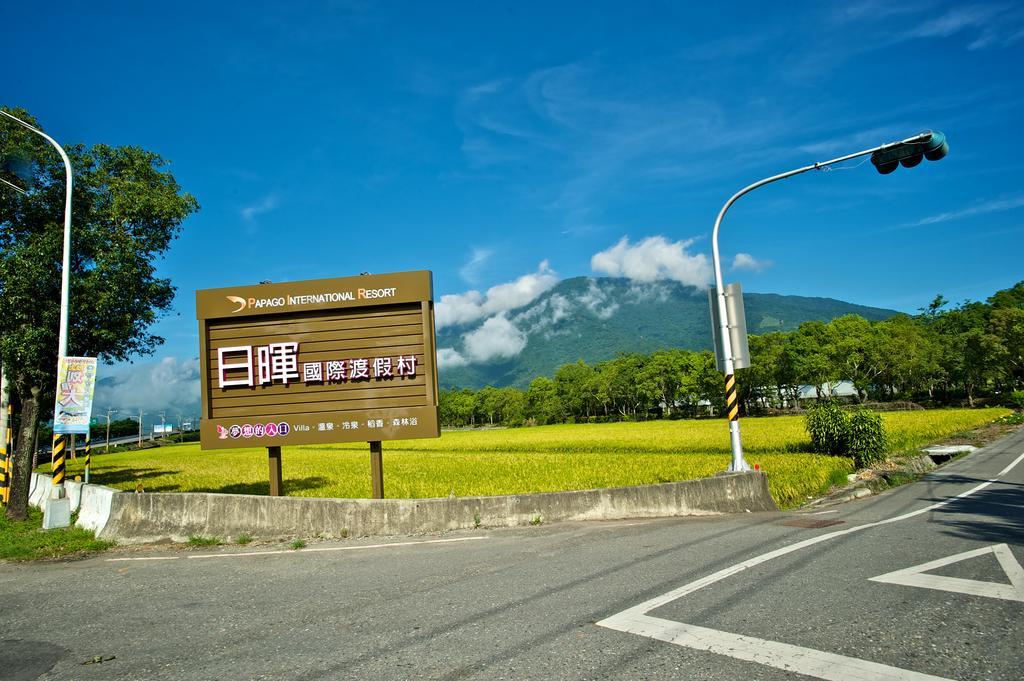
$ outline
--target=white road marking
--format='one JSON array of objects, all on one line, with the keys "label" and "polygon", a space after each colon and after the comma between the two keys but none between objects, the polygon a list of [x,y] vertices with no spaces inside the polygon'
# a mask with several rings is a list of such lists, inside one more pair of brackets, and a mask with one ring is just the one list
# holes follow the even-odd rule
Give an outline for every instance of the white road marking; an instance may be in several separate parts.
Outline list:
[{"label": "white road marking", "polygon": [[835,681],[950,681],[943,677],[939,677],[803,647],[681,623],[645,615],[631,615],[628,622],[630,632],[693,649],[710,652],[784,670],[790,672]]},{"label": "white road marking", "polygon": [[[947,591],[964,594],[1024,602],[1024,570],[1015,558],[1007,544],[999,544],[966,552],[877,576],[869,579],[871,581]],[[935,575],[923,574],[930,570],[984,555],[989,553],[994,554],[1012,584],[1006,584]]]},{"label": "white road marking", "polygon": [[822,515],[827,514],[836,513],[839,511],[837,510],[823,510],[825,511],[820,511],[812,513],[807,514],[809,515]]},{"label": "white road marking", "polygon": [[217,559],[286,554],[300,554],[316,552],[350,551],[434,544],[463,542],[489,539],[488,535],[478,537],[469,537],[445,539],[399,542],[368,545],[316,547],[310,548],[275,550],[193,555],[178,557],[144,557],[122,558],[108,558],[107,562],[173,560],[181,558],[190,560],[195,559]]},{"label": "white road marking", "polygon": [[[806,648],[763,640],[650,617],[647,613],[731,576],[771,560],[826,541],[876,527],[905,520],[934,510],[969,496],[995,483],[1024,459],[1023,452],[993,478],[959,494],[914,511],[879,521],[816,536],[735,564],[597,622],[599,626],[667,641],[686,647],[705,650],[786,670],[797,670],[797,666],[809,660],[831,659],[844,661],[838,676],[819,674],[820,678],[840,680],[861,679],[940,679],[910,671]],[[771,655],[764,654],[765,643],[775,646]],[[879,676],[879,667],[884,668],[888,676]],[[817,676],[814,672],[801,672]]]}]

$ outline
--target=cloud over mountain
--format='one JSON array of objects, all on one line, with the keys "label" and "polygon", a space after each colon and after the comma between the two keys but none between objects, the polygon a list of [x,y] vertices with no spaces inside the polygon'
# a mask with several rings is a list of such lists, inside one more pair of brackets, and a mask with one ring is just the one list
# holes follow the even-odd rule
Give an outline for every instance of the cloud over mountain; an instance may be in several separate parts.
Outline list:
[{"label": "cloud over mountain", "polygon": [[614,246],[593,256],[591,260],[591,268],[596,272],[615,277],[625,277],[636,282],[647,283],[658,281],[673,281],[698,288],[705,288],[712,277],[712,269],[706,254],[691,255],[687,250],[695,240],[686,240],[671,242],[661,236],[652,236],[631,245],[628,237],[624,237]]},{"label": "cloud over mountain", "polygon": [[470,323],[527,305],[558,282],[557,274],[550,268],[548,261],[544,260],[539,266],[537,272],[524,275],[513,281],[493,286],[484,294],[474,290],[459,294],[442,295],[435,310],[437,328],[458,324]]},{"label": "cloud over mountain", "polygon": [[112,408],[130,414],[136,414],[140,409],[150,415],[145,421],[150,422],[154,413],[165,409],[168,421],[176,417],[178,411],[185,412],[198,409],[200,400],[200,371],[198,358],[180,359],[167,356],[158,362],[137,364],[121,368],[109,376],[105,375],[106,367],[100,367],[94,398],[94,414],[98,414],[101,409]]}]

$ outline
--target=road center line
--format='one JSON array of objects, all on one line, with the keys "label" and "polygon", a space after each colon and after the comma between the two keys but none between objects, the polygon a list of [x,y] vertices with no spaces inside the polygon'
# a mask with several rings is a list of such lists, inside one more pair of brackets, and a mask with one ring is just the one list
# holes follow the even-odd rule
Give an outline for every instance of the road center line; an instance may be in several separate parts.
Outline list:
[{"label": "road center line", "polygon": [[870,523],[813,537],[754,557],[723,569],[597,622],[598,626],[666,641],[686,647],[713,652],[778,668],[833,680],[866,679],[921,680],[942,678],[824,652],[651,617],[647,613],[731,576],[771,560],[826,541],[876,527],[906,520],[942,507],[969,496],[993,484],[1024,460],[1023,452],[993,478],[961,493],[912,512]]},{"label": "road center line", "polygon": [[150,557],[108,558],[106,562],[145,561],[189,559],[217,559],[247,557],[264,555],[299,554],[318,552],[350,551],[434,544],[451,543],[489,539],[488,536],[415,541],[398,542],[368,545],[316,547],[300,549],[290,549],[228,553],[165,557]]}]

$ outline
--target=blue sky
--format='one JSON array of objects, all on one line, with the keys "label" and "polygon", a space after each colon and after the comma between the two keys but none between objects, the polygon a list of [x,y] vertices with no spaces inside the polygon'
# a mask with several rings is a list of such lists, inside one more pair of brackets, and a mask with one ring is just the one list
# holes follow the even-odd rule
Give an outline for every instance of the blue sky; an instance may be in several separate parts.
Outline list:
[{"label": "blue sky", "polygon": [[0,79],[4,105],[26,107],[58,141],[137,145],[164,155],[178,180],[202,205],[159,268],[179,287],[175,313],[156,328],[168,343],[131,370],[166,392],[198,352],[193,292],[199,288],[430,268],[446,314],[476,305],[478,316],[494,313],[502,293],[530,295],[563,278],[613,274],[694,281],[706,276],[713,219],[728,196],[755,179],[934,128],[947,133],[952,153],[942,161],[878,176],[869,163],[828,173],[814,172],[762,189],[740,200],[727,217],[720,236],[727,280],[740,280],[748,291],[820,296],[913,312],[941,293],[951,300],[981,299],[1024,278],[1024,187],[1019,124],[1024,120],[1024,8],[1014,3],[921,2],[775,3],[391,3],[347,2],[309,3],[4,3],[0,14],[7,63]]}]

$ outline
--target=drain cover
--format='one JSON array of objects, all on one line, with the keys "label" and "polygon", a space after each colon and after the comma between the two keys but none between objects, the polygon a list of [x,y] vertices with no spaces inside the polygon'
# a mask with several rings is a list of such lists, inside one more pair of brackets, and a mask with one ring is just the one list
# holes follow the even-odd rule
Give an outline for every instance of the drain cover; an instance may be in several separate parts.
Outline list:
[{"label": "drain cover", "polygon": [[794,527],[807,528],[822,528],[845,523],[845,521],[839,520],[816,519],[805,518],[795,518],[782,522],[781,525]]}]

